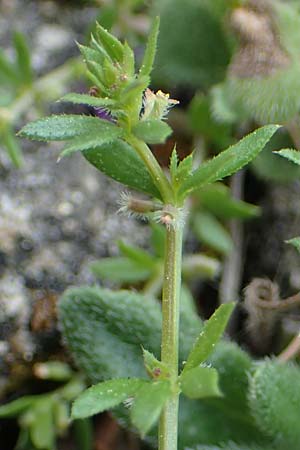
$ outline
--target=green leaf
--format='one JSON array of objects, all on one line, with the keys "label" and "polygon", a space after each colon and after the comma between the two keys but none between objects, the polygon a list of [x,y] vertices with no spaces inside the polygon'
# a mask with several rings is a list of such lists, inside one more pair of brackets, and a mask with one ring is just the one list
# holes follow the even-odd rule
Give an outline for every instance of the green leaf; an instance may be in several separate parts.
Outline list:
[{"label": "green leaf", "polygon": [[220,253],[224,255],[228,254],[232,251],[233,247],[233,243],[231,237],[229,233],[224,227],[212,214],[202,211],[194,215],[192,226],[194,232],[199,241]]},{"label": "green leaf", "polygon": [[12,85],[18,85],[19,83],[18,73],[17,73],[16,69],[6,56],[2,49],[0,47],[0,71],[1,75],[5,78],[8,83]]},{"label": "green leaf", "polygon": [[135,283],[147,280],[151,274],[151,271],[147,268],[142,266],[138,263],[129,259],[128,257],[108,257],[92,263],[89,266],[89,267],[95,276],[101,279],[113,281],[120,283]]},{"label": "green leaf", "polygon": [[259,216],[261,211],[259,207],[231,197],[229,188],[221,183],[214,183],[216,184],[209,185],[197,192],[200,203],[201,206],[219,218],[226,219],[236,218],[241,219],[251,219]]},{"label": "green leaf", "polygon": [[161,309],[159,303],[151,297],[128,291],[115,292],[105,289],[86,287],[68,289],[59,301],[59,316],[65,339],[77,365],[84,371],[92,382],[115,377],[121,378],[130,377],[146,377],[146,372],[143,363],[141,351],[141,346],[146,347],[151,352],[158,356],[160,349],[161,325]]},{"label": "green leaf", "polygon": [[72,411],[72,419],[80,419],[88,417],[110,409],[136,395],[139,389],[148,383],[144,380],[135,378],[127,379],[129,378],[123,378],[119,379],[115,379],[99,383],[89,388],[79,395],[73,404]]},{"label": "green leaf", "polygon": [[171,154],[171,155],[169,167],[171,177],[173,184],[175,181],[176,173],[178,165],[179,160],[176,147],[176,143]]},{"label": "green leaf", "polygon": [[293,162],[298,165],[300,165],[300,152],[296,150],[292,149],[282,149],[282,150],[274,152],[274,153],[279,155]]},{"label": "green leaf", "polygon": [[200,366],[183,373],[180,377],[180,386],[183,394],[192,399],[195,399],[209,397],[217,397],[222,396],[219,386],[218,381],[218,373],[214,368],[202,367]]},{"label": "green leaf", "polygon": [[119,242],[118,240],[118,245],[119,249],[122,254],[141,266],[142,267],[146,268],[151,269],[155,268],[156,264],[156,261],[154,257],[149,254],[149,252],[135,246],[129,245],[124,242],[125,241],[120,240]]},{"label": "green leaf", "polygon": [[191,192],[205,185],[215,182],[236,172],[257,156],[279,127],[276,125],[268,125],[257,130],[244,138],[236,144],[230,147],[212,159],[205,162],[197,169],[193,173],[180,188],[179,192],[184,198]]},{"label": "green leaf", "polygon": [[144,364],[148,374],[151,378],[158,379],[162,379],[171,377],[167,366],[156,358],[152,353],[148,351],[143,348],[143,354]]},{"label": "green leaf", "polygon": [[101,25],[97,23],[96,26],[96,33],[97,41],[102,45],[104,49],[113,61],[115,60],[119,62],[121,62],[123,58],[123,54],[124,52],[122,43],[114,36],[104,29]]},{"label": "green leaf", "polygon": [[12,129],[8,128],[4,130],[3,129],[1,135],[1,139],[7,151],[7,153],[12,162],[16,168],[18,168],[22,167],[23,163],[24,163],[22,151]]},{"label": "green leaf", "polygon": [[157,42],[159,30],[160,20],[158,16],[154,19],[154,20],[150,31],[148,40],[142,63],[140,69],[139,73],[139,77],[148,76],[149,76],[152,70],[154,62],[157,46]]},{"label": "green leaf", "polygon": [[287,243],[293,245],[300,254],[300,237],[295,237],[293,238],[285,241],[285,243]]},{"label": "green leaf", "polygon": [[93,165],[98,169],[115,180],[139,191],[145,192],[155,197],[160,199],[160,195],[148,171],[143,162],[132,147],[123,141],[117,140],[111,143],[104,144],[94,149],[84,151],[84,157]]},{"label": "green leaf", "polygon": [[124,70],[128,77],[134,77],[135,71],[135,60],[134,53],[130,46],[129,46],[127,42],[125,42],[123,48],[124,53],[122,65],[124,69]]},{"label": "green leaf", "polygon": [[86,104],[94,107],[98,107],[110,109],[116,104],[115,100],[109,99],[111,98],[101,98],[93,96],[86,94],[72,93],[70,93],[65,95],[58,101],[63,102],[70,102],[76,104]]},{"label": "green leaf", "polygon": [[192,171],[193,165],[193,158],[194,154],[192,153],[187,156],[181,161],[179,163],[176,171],[175,180],[178,185],[180,185],[187,179],[188,179]]},{"label": "green leaf", "polygon": [[182,374],[196,367],[206,360],[212,352],[215,346],[220,339],[224,331],[231,314],[235,306],[235,303],[228,303],[220,306],[205,324],[203,329],[200,334],[196,340],[192,349],[189,355],[186,363],[183,369]]},{"label": "green leaf", "polygon": [[26,396],[17,399],[9,403],[0,406],[0,418],[13,417],[17,416],[24,412],[28,408],[32,407],[37,400],[37,396]]},{"label": "green leaf", "polygon": [[53,405],[49,398],[39,402],[36,406],[33,411],[34,417],[30,425],[30,435],[32,442],[37,449],[47,450],[51,450],[54,448],[55,436],[54,422],[53,417],[53,413],[52,409]]},{"label": "green leaf", "polygon": [[157,381],[145,385],[138,391],[130,412],[132,422],[137,428],[143,437],[151,429],[158,419],[166,402],[171,395],[171,386],[169,381]]},{"label": "green leaf", "polygon": [[287,364],[281,364],[277,362],[267,360],[259,365],[254,375],[250,380],[250,392],[249,401],[252,413],[260,429],[261,429],[285,448],[295,449],[299,446],[300,438],[299,418],[300,390],[300,374],[299,367]]},{"label": "green leaf", "polygon": [[14,36],[14,44],[16,52],[16,60],[18,71],[20,78],[22,84],[26,85],[30,85],[33,80],[33,73],[31,65],[31,58],[30,51],[25,38],[23,34],[15,31]]},{"label": "green leaf", "polygon": [[168,136],[172,135],[172,130],[170,126],[165,122],[161,120],[150,119],[148,120],[142,120],[137,123],[133,128],[133,132],[138,139],[140,139],[149,144],[155,144],[164,143]]},{"label": "green leaf", "polygon": [[[68,289],[60,300],[58,305],[60,322],[65,340],[77,366],[82,369],[89,379],[93,382],[114,377],[136,377],[147,376],[143,363],[141,351],[141,345],[157,357],[160,353],[161,325],[162,321],[160,304],[152,297],[126,291],[115,292],[105,289],[86,287]],[[197,314],[189,312],[182,311],[180,315],[181,323],[179,342],[180,361],[186,360],[190,348],[202,328],[202,323]]]},{"label": "green leaf", "polygon": [[123,132],[115,125],[107,121],[102,120],[97,117],[81,115],[53,115],[48,117],[37,120],[26,125],[18,132],[20,136],[35,140],[46,141],[52,141],[68,140],[75,137],[92,135],[95,138],[98,134],[101,143],[101,134],[105,135],[107,139],[113,140]]},{"label": "green leaf", "polygon": [[68,141],[68,145],[64,148],[59,157],[59,160],[76,152],[81,151],[88,151],[96,148],[103,144],[106,144],[116,140],[116,139],[122,135],[122,129],[118,127],[114,126],[112,127],[108,126],[108,127],[103,126],[102,130],[100,130],[95,133],[80,135],[80,136]]}]

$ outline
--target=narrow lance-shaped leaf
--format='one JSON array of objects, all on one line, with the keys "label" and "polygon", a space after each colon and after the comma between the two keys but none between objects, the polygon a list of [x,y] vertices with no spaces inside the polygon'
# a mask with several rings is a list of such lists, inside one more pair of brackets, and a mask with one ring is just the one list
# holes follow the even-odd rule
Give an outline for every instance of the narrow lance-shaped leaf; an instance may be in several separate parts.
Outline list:
[{"label": "narrow lance-shaped leaf", "polygon": [[18,70],[22,84],[30,84],[33,80],[33,74],[31,65],[31,61],[30,52],[27,43],[23,34],[15,31],[14,38],[14,43],[16,51],[17,63]]},{"label": "narrow lance-shaped leaf", "polygon": [[97,117],[81,115],[54,115],[37,120],[26,125],[19,131],[18,135],[32,139],[44,141],[54,141],[67,140],[82,135],[97,135],[101,136],[101,133],[111,134],[112,138],[121,133],[117,126],[107,121],[102,120]]},{"label": "narrow lance-shaped leaf", "polygon": [[218,382],[218,373],[216,369],[207,367],[203,367],[199,366],[185,372],[180,377],[180,386],[182,391],[184,395],[192,399],[221,396],[222,394],[219,387]]},{"label": "narrow lance-shaped leaf", "polygon": [[135,283],[147,280],[151,275],[151,270],[140,264],[135,261],[131,260],[127,257],[107,257],[95,262],[91,263],[89,267],[94,275],[100,279],[114,281],[120,283]]},{"label": "narrow lance-shaped leaf", "polygon": [[273,152],[293,162],[298,165],[300,165],[300,151],[299,151],[292,149],[283,149],[281,150]]},{"label": "narrow lance-shaped leaf", "polygon": [[147,268],[153,269],[156,263],[156,261],[154,257],[148,252],[144,250],[134,246],[127,244],[121,240],[118,242],[118,246],[122,254],[144,267]]},{"label": "narrow lance-shaped leaf", "polygon": [[171,394],[171,386],[169,381],[157,381],[143,386],[138,392],[131,408],[131,420],[143,436],[149,431],[156,422],[160,415],[165,403]]},{"label": "narrow lance-shaped leaf", "polygon": [[89,105],[95,107],[110,108],[115,106],[116,102],[113,100],[109,98],[101,98],[93,96],[86,94],[73,93],[69,93],[62,97],[59,101],[62,102],[70,102],[76,104],[84,104]]},{"label": "narrow lance-shaped leaf", "polygon": [[230,316],[234,308],[235,304],[233,303],[228,303],[220,306],[211,317],[205,324],[203,329],[197,339],[189,355],[186,363],[183,369],[182,374],[196,367],[200,364],[205,361],[212,352],[215,346],[220,339],[224,331]]},{"label": "narrow lance-shaped leaf", "polygon": [[160,22],[159,17],[156,17],[153,22],[152,27],[150,31],[149,37],[144,55],[144,56],[141,67],[139,73],[139,77],[146,76],[150,75],[150,74],[152,70],[156,52],[157,45],[157,41],[159,29],[159,24]]},{"label": "narrow lance-shaped leaf", "polygon": [[123,55],[123,46],[120,41],[106,30],[100,25],[97,22],[96,27],[96,33],[98,41],[100,42],[112,60],[116,60],[120,62],[122,61]]},{"label": "narrow lance-shaped leaf", "polygon": [[212,159],[205,162],[197,169],[192,174],[182,185],[179,190],[182,197],[186,197],[191,192],[207,184],[209,184],[231,175],[239,170],[257,156],[258,154],[264,147],[279,127],[278,125],[268,125],[255,131],[244,138],[236,144],[230,147]]},{"label": "narrow lance-shaped leaf", "polygon": [[110,409],[135,395],[139,389],[149,382],[135,378],[130,379],[124,378],[120,379],[115,379],[99,383],[85,390],[74,402],[72,410],[72,416],[74,419],[85,418]]}]

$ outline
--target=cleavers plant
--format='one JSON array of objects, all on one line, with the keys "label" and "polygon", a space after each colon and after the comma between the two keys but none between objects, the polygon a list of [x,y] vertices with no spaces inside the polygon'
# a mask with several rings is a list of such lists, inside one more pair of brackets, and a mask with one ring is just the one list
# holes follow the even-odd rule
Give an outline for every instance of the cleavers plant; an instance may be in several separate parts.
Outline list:
[{"label": "cleavers plant", "polygon": [[[80,151],[86,159],[100,171],[126,186],[148,195],[148,200],[135,198],[131,195],[123,197],[122,210],[146,216],[162,224],[166,229],[164,260],[164,276],[162,292],[162,315],[161,360],[157,359],[149,349],[143,349],[144,363],[148,376],[120,377],[100,382],[83,392],[74,403],[72,413],[74,418],[84,418],[116,406],[124,402],[129,405],[132,424],[137,428],[142,436],[146,435],[159,418],[158,444],[159,450],[177,450],[178,407],[180,394],[192,399],[221,396],[217,370],[204,364],[222,335],[235,303],[223,304],[206,323],[191,349],[180,373],[178,359],[179,321],[182,261],[182,239],[185,220],[185,202],[191,193],[234,173],[247,164],[259,153],[277,130],[278,126],[270,125],[260,128],[214,158],[194,167],[192,154],[179,162],[175,147],[172,153],[168,175],[161,167],[147,144],[163,143],[172,132],[165,121],[169,108],[179,103],[161,91],[154,93],[149,88],[151,71],[155,57],[159,20],[155,19],[152,26],[140,70],[136,73],[134,53],[127,43],[122,43],[98,24],[89,46],[79,46],[87,67],[87,74],[93,85],[89,94],[72,93],[63,97],[61,101],[91,105],[94,109],[96,116],[76,115],[53,115],[28,124],[21,130],[20,135],[32,139],[44,141],[66,141],[61,157]],[[67,323],[66,297],[104,297],[114,302],[114,293],[97,288],[74,288],[62,297],[60,309],[63,325]],[[135,295],[129,292],[121,291],[117,300],[126,304],[127,299]],[[147,297],[144,301],[136,304],[147,315]],[[155,317],[149,316],[149,320],[155,322]],[[114,356],[107,354],[108,361]]]}]

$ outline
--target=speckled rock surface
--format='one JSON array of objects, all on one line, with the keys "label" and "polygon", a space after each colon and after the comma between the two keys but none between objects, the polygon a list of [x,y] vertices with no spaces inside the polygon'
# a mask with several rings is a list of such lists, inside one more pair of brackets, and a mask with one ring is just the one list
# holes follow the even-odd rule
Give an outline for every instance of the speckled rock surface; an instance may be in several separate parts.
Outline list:
[{"label": "speckled rock surface", "polygon": [[[31,143],[24,140],[22,144],[25,164],[21,170],[13,169],[0,147],[0,374],[0,398],[6,390],[10,390],[29,375],[32,362],[36,360],[46,360],[59,351],[60,339],[57,329],[55,305],[59,295],[68,286],[95,282],[88,268],[89,261],[117,253],[116,240],[122,238],[131,243],[144,244],[147,237],[147,228],[137,221],[117,214],[118,202],[123,188],[94,169],[78,154],[56,163],[61,148],[60,144]],[[67,2],[11,0],[0,2],[0,46],[5,48],[9,56],[12,52],[10,45],[12,28],[24,32],[30,43],[35,71],[43,74],[78,53],[74,40],[84,40],[84,34],[98,11],[93,7],[78,7],[78,2],[73,2],[73,7]],[[50,110],[61,113],[62,107],[55,104]]]}]

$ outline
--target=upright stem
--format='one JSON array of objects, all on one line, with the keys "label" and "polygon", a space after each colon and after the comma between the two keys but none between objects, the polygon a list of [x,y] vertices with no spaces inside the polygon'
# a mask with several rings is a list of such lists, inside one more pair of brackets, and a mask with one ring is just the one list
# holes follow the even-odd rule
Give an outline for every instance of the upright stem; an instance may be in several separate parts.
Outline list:
[{"label": "upright stem", "polygon": [[[181,280],[182,242],[182,228],[181,219],[180,223],[166,230],[166,250],[163,291],[162,310],[163,321],[162,330],[161,361],[167,365],[171,378],[171,383],[173,380],[174,386],[178,375],[178,346],[179,324],[179,308]],[[178,420],[178,411],[179,395],[175,388],[173,394],[166,404],[161,415],[159,427],[159,450],[177,450]]]},{"label": "upright stem", "polygon": [[170,183],[167,178],[155,157],[148,146],[142,141],[138,139],[132,135],[128,135],[126,140],[134,148],[141,158],[148,169],[156,186],[161,194],[162,198],[165,203],[171,203],[173,199],[173,194],[172,189]]}]

